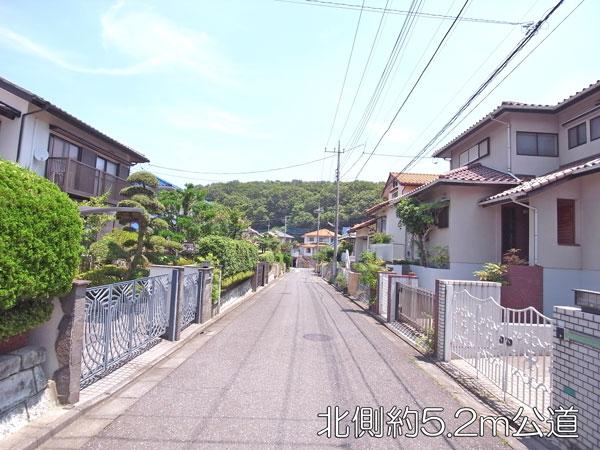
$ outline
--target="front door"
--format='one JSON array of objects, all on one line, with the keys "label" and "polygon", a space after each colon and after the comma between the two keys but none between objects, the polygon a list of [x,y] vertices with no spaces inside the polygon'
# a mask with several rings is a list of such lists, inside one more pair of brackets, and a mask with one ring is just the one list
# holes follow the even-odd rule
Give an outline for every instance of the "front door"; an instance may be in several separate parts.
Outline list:
[{"label": "front door", "polygon": [[523,260],[528,260],[529,254],[529,209],[517,204],[507,204],[502,206],[502,252],[503,256],[509,250],[515,248],[521,250],[519,255]]}]

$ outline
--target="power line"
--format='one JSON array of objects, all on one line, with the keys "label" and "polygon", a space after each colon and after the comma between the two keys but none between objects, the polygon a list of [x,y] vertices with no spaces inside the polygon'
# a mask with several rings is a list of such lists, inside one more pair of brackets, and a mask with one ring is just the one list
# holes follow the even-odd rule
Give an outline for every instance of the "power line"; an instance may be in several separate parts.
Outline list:
[{"label": "power line", "polygon": [[[420,158],[453,124],[458,118],[471,104],[492,82],[509,63],[525,46],[535,35],[541,27],[556,11],[564,2],[564,0],[559,0],[549,12],[533,26],[527,34],[483,83],[479,87],[459,109],[442,128],[415,156],[401,171],[401,173],[411,168]],[[530,53],[500,81],[499,86],[529,55]],[[569,17],[575,9],[579,7],[584,0],[582,0],[568,16],[560,22],[553,31]],[[549,35],[547,35],[532,51],[536,49]],[[489,96],[492,91],[487,94]],[[481,101],[485,100],[486,96]]]},{"label": "power line", "polygon": [[334,116],[330,130],[327,140],[326,147],[328,146],[331,138],[339,110],[339,108],[343,94],[351,62],[353,54],[357,36],[359,29],[361,21],[363,11],[362,7],[364,7],[364,0],[363,0],[356,27],[349,56],[347,63],[342,85],[339,94]]},{"label": "power line", "polygon": [[458,21],[459,18],[467,6],[470,0],[465,0],[465,1],[455,18],[440,41],[438,45],[427,63],[423,69],[402,103],[398,109],[384,132],[368,157],[358,172],[356,178],[358,177],[370,159],[372,155],[376,150],[393,125],[399,114],[410,98],[426,72],[435,58],[444,43],[452,30]]},{"label": "power line", "polygon": [[[316,0],[306,0],[302,1],[298,0],[275,0],[281,2],[295,4],[325,7],[339,9],[356,10],[362,7],[360,5],[339,2]],[[531,22],[519,22],[495,19],[467,17],[461,17],[459,21],[491,24],[520,26],[529,24]],[[447,20],[453,20],[455,16],[435,13],[419,12],[418,16],[425,18]],[[404,15],[408,15],[410,11],[395,9],[387,9],[386,14]],[[379,12],[387,8],[385,8],[370,6],[364,6],[364,11],[369,12]]]},{"label": "power line", "polygon": [[399,54],[406,43],[414,22],[414,13],[419,10],[424,0],[413,0],[410,7],[411,14],[406,17],[398,34],[389,56],[369,101],[349,141],[349,145],[351,146],[358,142],[365,130],[367,125],[380,98],[386,83],[393,68],[396,63]]},{"label": "power line", "polygon": [[240,175],[251,174],[264,173],[283,170],[304,166],[308,165],[328,159],[333,158],[333,156],[331,155],[325,157],[305,162],[292,165],[274,168],[259,170],[252,171],[232,172],[219,172],[197,171],[175,168],[162,166],[148,163],[147,165],[158,168],[163,169],[171,170],[175,172],[190,173],[195,174],[218,175]]}]

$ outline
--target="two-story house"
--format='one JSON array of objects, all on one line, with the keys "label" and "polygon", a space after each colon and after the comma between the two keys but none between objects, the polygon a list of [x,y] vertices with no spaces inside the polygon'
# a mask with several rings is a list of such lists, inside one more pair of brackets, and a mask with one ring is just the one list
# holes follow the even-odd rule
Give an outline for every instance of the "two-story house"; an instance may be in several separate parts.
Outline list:
[{"label": "two-story house", "polygon": [[334,244],[335,233],[333,231],[326,229],[321,229],[313,231],[304,234],[303,237],[304,242],[298,247],[299,251],[299,256],[303,256],[312,258],[320,249],[333,246]]},{"label": "two-story house", "polygon": [[114,204],[118,202],[120,189],[124,187],[131,168],[135,164],[149,161],[145,156],[122,144],[42,98],[0,77],[0,157],[15,162],[53,181],[64,191],[75,199],[84,199],[110,191],[109,201]]},{"label": "two-story house", "polygon": [[600,81],[555,105],[539,105],[505,102],[474,125],[434,153],[436,157],[450,159],[451,170],[433,181],[406,194],[424,201],[446,201],[448,206],[448,220],[441,226],[435,228],[428,237],[428,247],[445,246],[449,251],[450,269],[446,273],[429,275],[421,268],[414,269],[421,275],[426,287],[433,288],[433,278],[445,277],[458,279],[473,278],[472,272],[486,262],[499,262],[506,251],[513,248],[521,249],[521,257],[538,269],[531,274],[540,278],[540,301],[536,300],[537,293],[531,291],[532,305],[551,313],[553,305],[572,303],[571,288],[600,289],[600,241],[597,231],[600,227],[600,103]]},{"label": "two-story house", "polygon": [[[383,201],[371,207],[364,212],[371,217],[362,223],[354,225],[350,230],[355,235],[353,255],[358,259],[362,252],[369,250],[375,252],[379,258],[389,262],[402,259],[410,258],[412,249],[409,243],[405,229],[399,225],[399,221],[396,215],[396,205],[400,198],[422,185],[436,179],[439,175],[431,174],[390,172],[382,193]],[[374,243],[370,240],[375,233],[381,233],[389,235],[390,243]]]}]

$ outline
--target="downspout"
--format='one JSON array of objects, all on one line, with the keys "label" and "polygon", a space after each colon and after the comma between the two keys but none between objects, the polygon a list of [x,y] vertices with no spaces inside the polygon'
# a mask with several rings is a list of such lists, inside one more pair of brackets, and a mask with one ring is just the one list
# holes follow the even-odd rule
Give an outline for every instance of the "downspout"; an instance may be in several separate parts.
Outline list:
[{"label": "downspout", "polygon": [[25,119],[27,116],[32,115],[44,111],[48,108],[49,104],[50,103],[46,103],[43,107],[37,110],[22,114],[21,116],[19,134],[17,148],[17,153],[15,162],[19,163],[21,152],[21,148]]},{"label": "downspout", "polygon": [[538,265],[538,209],[527,204],[517,201],[515,197],[511,197],[510,199],[513,203],[521,206],[533,211],[534,217],[534,265]]}]

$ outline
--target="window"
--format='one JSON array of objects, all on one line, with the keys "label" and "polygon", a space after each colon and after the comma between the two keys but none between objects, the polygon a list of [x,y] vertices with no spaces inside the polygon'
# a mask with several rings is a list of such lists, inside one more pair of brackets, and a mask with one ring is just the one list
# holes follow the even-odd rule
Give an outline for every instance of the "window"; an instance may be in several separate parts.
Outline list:
[{"label": "window", "polygon": [[438,210],[436,215],[435,218],[435,225],[439,228],[448,228],[449,226],[449,206],[444,206]]},{"label": "window", "polygon": [[517,132],[517,155],[536,156],[543,156],[558,157],[558,135],[551,133],[519,132]]},{"label": "window", "polygon": [[485,156],[489,155],[489,138],[486,138],[478,143],[474,146],[462,152],[459,156],[459,166],[463,166],[475,161]]},{"label": "window", "polygon": [[569,129],[568,132],[568,143],[569,149],[585,144],[587,141],[587,137],[586,124],[585,122]]},{"label": "window", "polygon": [[105,159],[101,157],[97,156],[96,159],[96,169],[100,170],[112,175],[117,176],[118,172],[118,164],[115,163],[111,161]]},{"label": "window", "polygon": [[51,134],[49,144],[49,152],[48,152],[51,157],[63,158],[67,158],[76,160],[80,160],[81,156],[81,148],[65,140]]},{"label": "window", "polygon": [[557,239],[558,245],[575,245],[575,200],[571,199],[557,199]]},{"label": "window", "polygon": [[595,140],[599,138],[600,138],[600,116],[599,116],[590,120],[590,140]]},{"label": "window", "polygon": [[386,231],[386,221],[387,221],[385,216],[377,218],[377,223],[376,228],[377,232],[385,233]]}]

